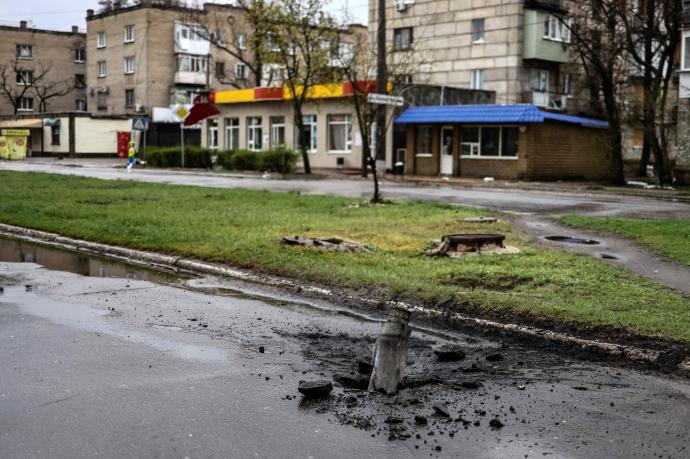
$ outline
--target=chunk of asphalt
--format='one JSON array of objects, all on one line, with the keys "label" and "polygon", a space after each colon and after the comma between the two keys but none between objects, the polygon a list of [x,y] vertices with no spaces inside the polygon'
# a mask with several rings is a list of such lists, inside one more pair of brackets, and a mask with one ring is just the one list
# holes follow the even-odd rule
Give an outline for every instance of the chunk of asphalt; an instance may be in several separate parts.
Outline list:
[{"label": "chunk of asphalt", "polygon": [[427,418],[425,416],[421,415],[415,415],[414,418],[416,424],[419,425],[426,425],[428,422]]},{"label": "chunk of asphalt", "polygon": [[327,396],[331,392],[333,388],[331,381],[325,380],[321,380],[317,381],[309,381],[301,383],[298,387],[298,391],[306,398],[318,398]]},{"label": "chunk of asphalt", "polygon": [[399,424],[403,423],[403,419],[399,417],[391,415],[384,420],[385,423],[392,424]]},{"label": "chunk of asphalt", "polygon": [[464,389],[478,389],[483,385],[478,381],[468,380],[466,381],[462,381],[462,382],[458,384],[458,386]]},{"label": "chunk of asphalt", "polygon": [[495,354],[490,354],[486,356],[486,360],[492,362],[502,361],[503,359],[503,355],[499,353],[493,353]]},{"label": "chunk of asphalt", "polygon": [[444,362],[456,361],[464,359],[466,355],[465,353],[459,345],[443,345],[433,350],[439,361]]},{"label": "chunk of asphalt", "polygon": [[263,346],[259,346],[258,350],[260,354],[261,353],[264,353],[265,351],[265,347]]},{"label": "chunk of asphalt", "polygon": [[446,404],[441,402],[437,402],[432,405],[432,407],[437,415],[445,417],[450,417],[449,409],[448,408]]},{"label": "chunk of asphalt", "polygon": [[504,425],[499,419],[495,418],[489,422],[489,426],[495,430],[500,429],[505,426]]},{"label": "chunk of asphalt", "polygon": [[367,375],[371,375],[371,374],[373,370],[373,366],[369,360],[368,360],[361,359],[357,360],[357,371],[361,374]]}]

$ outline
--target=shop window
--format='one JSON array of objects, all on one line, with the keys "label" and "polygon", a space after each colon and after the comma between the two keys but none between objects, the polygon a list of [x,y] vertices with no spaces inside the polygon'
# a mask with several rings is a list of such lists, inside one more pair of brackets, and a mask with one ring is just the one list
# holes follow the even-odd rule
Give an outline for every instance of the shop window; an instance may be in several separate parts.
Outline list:
[{"label": "shop window", "polygon": [[261,117],[247,117],[247,149],[254,151],[260,151],[262,148],[262,128],[261,124],[262,122]]},{"label": "shop window", "polygon": [[469,127],[463,127],[461,131],[461,156],[467,158],[516,158],[518,146],[518,128],[510,126],[471,126]]},{"label": "shop window", "polygon": [[240,122],[239,118],[225,118],[225,148],[231,150],[235,150],[239,149]]},{"label": "shop window", "polygon": [[270,124],[271,134],[270,141],[271,147],[276,147],[285,145],[285,117],[281,116],[277,116],[273,117],[270,117]]},{"label": "shop window", "polygon": [[332,152],[350,152],[352,148],[352,122],[351,115],[347,114],[340,115],[327,115],[328,131],[328,150]]},{"label": "shop window", "polygon": [[51,145],[60,145],[60,126],[58,125],[55,125],[51,126]]},{"label": "shop window", "polygon": [[416,130],[416,156],[432,156],[432,126],[418,126]]}]

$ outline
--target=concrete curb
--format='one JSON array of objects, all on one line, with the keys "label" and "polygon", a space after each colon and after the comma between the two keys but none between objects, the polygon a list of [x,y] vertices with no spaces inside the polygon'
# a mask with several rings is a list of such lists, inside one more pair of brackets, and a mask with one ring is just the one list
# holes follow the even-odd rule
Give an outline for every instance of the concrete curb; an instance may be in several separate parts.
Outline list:
[{"label": "concrete curb", "polygon": [[[168,271],[229,277],[238,280],[281,288],[286,288],[325,298],[335,302],[346,301],[376,309],[382,306],[381,302],[366,298],[340,294],[329,289],[269,275],[261,275],[229,267],[225,265],[192,259],[74,239],[47,232],[19,227],[0,223],[0,235],[38,244],[64,249],[84,252],[140,266]],[[431,320],[442,320],[455,326],[461,326],[530,338],[596,352],[633,361],[652,363],[656,362],[662,353],[657,351],[577,337],[544,329],[477,318],[462,314],[427,308],[409,303],[389,301],[382,305],[387,308],[396,308],[412,312],[418,317]],[[677,365],[679,369],[690,371],[690,358]]]}]

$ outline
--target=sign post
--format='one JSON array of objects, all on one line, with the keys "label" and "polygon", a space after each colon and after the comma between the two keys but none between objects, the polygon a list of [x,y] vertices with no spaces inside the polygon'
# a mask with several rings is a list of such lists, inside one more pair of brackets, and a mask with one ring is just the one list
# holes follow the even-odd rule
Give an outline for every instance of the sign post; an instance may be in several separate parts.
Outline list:
[{"label": "sign post", "polygon": [[174,117],[180,121],[181,143],[181,167],[185,168],[184,167],[184,123],[185,119],[189,116],[190,112],[183,104],[178,104],[173,107],[172,112]]},{"label": "sign post", "polygon": [[146,136],[147,138],[146,132],[148,129],[149,121],[148,117],[144,116],[136,116],[138,117],[133,117],[132,122],[132,131],[138,131],[142,133],[143,139],[143,145],[142,149],[143,159],[143,164],[146,165]]}]

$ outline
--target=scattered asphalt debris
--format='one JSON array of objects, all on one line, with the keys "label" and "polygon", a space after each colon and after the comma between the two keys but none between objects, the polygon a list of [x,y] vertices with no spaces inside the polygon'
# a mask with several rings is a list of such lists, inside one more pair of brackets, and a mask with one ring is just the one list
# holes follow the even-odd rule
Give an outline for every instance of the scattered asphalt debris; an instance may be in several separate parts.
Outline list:
[{"label": "scattered asphalt debris", "polygon": [[371,374],[373,370],[373,366],[369,360],[366,360],[360,359],[358,360],[357,361],[357,369],[359,373],[367,375],[371,375]]},{"label": "scattered asphalt debris", "polygon": [[466,354],[460,346],[456,345],[443,345],[433,350],[439,361],[444,362],[448,362],[461,360],[465,358]]},{"label": "scattered asphalt debris", "polygon": [[428,420],[427,417],[420,415],[415,415],[414,418],[416,424],[419,425],[426,425],[428,424]]},{"label": "scattered asphalt debris", "polygon": [[446,404],[441,402],[437,402],[432,405],[432,407],[436,414],[437,414],[444,417],[450,417],[450,413],[448,408]]},{"label": "scattered asphalt debris", "polygon": [[328,395],[333,389],[332,382],[325,380],[321,380],[317,381],[309,381],[303,382],[299,384],[298,391],[304,395],[304,397],[309,399],[316,398],[324,397]]},{"label": "scattered asphalt debris", "polygon": [[495,418],[489,422],[489,425],[493,430],[500,429],[505,426],[504,425],[499,419]]},{"label": "scattered asphalt debris", "polygon": [[261,353],[265,353],[265,347],[263,346],[259,346],[258,348],[258,352]]},{"label": "scattered asphalt debris", "polygon": [[499,353],[494,353],[486,356],[486,360],[491,362],[495,362],[502,361],[503,359],[503,355]]},{"label": "scattered asphalt debris", "polygon": [[587,391],[588,389],[587,387],[583,386],[574,386],[573,388],[574,390],[583,391]]},{"label": "scattered asphalt debris", "polygon": [[466,380],[468,381],[462,381],[459,385],[461,388],[466,389],[478,389],[481,387],[481,383],[478,381]]}]

